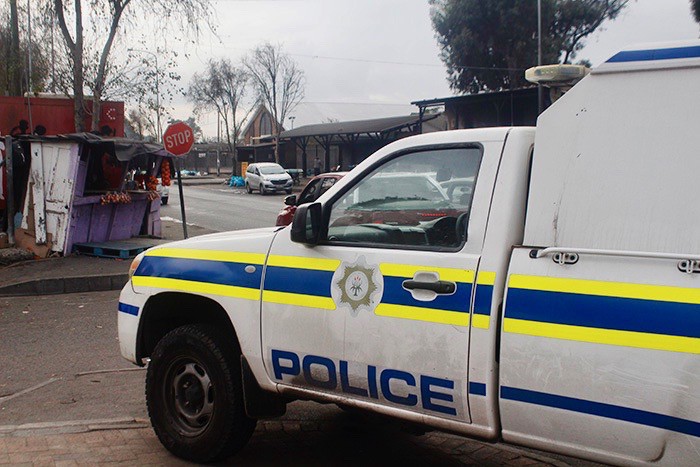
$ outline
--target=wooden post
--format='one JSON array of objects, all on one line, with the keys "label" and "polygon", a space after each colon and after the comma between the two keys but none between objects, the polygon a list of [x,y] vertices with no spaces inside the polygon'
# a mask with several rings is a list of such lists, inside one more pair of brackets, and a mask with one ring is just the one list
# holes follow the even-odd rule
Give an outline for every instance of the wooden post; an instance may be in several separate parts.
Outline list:
[{"label": "wooden post", "polygon": [[7,181],[6,185],[8,190],[6,197],[7,218],[8,226],[7,230],[8,242],[10,246],[14,246],[15,242],[14,237],[14,195],[13,172],[13,144],[11,135],[5,138],[5,145],[6,155],[5,160]]}]

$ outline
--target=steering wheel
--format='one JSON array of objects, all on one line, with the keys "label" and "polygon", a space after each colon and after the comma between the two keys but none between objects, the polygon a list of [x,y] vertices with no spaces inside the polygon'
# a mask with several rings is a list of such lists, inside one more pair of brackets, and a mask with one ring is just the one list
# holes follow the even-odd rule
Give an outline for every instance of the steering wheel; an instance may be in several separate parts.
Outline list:
[{"label": "steering wheel", "polygon": [[461,244],[463,239],[466,240],[466,230],[470,211],[465,211],[458,216],[455,223],[455,235],[456,243]]},{"label": "steering wheel", "polygon": [[452,246],[455,242],[454,233],[456,230],[455,224],[456,220],[455,217],[449,216],[444,216],[425,224],[426,230],[426,234],[429,244],[435,246]]}]

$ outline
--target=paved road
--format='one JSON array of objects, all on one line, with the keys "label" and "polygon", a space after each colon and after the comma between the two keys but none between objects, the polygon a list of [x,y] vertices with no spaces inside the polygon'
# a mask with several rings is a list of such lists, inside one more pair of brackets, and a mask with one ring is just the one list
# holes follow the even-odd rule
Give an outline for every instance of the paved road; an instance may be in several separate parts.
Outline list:
[{"label": "paved road", "polygon": [[[243,188],[231,188],[225,185],[199,185],[197,186],[183,186],[187,220],[188,224],[192,224],[218,231],[236,230],[274,226],[277,215],[283,206],[283,200],[286,194],[279,194],[262,196],[256,192],[248,195]],[[170,217],[181,221],[178,187],[174,184],[170,189],[170,195],[169,204],[161,207],[161,217]]]}]

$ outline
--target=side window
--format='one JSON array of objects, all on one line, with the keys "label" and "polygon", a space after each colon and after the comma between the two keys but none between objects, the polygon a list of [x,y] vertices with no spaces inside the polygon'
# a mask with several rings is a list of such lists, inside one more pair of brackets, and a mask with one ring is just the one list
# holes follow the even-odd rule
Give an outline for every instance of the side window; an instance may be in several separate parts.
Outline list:
[{"label": "side window", "polygon": [[481,147],[427,150],[400,155],[374,170],[332,204],[331,208],[327,240],[331,243],[344,243],[349,242],[380,246],[400,246],[423,247],[427,249],[458,248],[466,241],[467,226],[474,188],[482,156]]}]

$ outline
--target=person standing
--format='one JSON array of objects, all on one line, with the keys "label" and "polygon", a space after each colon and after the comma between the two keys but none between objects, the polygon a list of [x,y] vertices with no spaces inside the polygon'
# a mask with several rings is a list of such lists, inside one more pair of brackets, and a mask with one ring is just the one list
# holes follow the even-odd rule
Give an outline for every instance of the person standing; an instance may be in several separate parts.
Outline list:
[{"label": "person standing", "polygon": [[320,159],[317,154],[314,160],[314,167],[313,165],[314,171],[314,175],[316,176],[320,174],[321,172],[321,163]]}]

